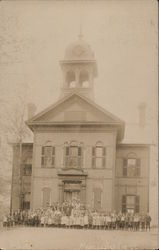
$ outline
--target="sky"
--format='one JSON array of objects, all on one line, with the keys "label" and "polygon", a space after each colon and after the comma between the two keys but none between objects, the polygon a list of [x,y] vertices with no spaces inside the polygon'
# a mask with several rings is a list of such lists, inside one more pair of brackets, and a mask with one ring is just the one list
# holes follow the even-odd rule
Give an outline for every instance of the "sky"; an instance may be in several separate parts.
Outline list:
[{"label": "sky", "polygon": [[1,42],[0,55],[0,100],[3,104],[9,102],[11,109],[16,101],[18,95],[23,96],[26,102],[33,102],[37,107],[37,111],[40,111],[58,100],[62,81],[62,74],[59,63],[64,57],[65,49],[69,44],[77,40],[81,25],[84,40],[88,42],[95,54],[98,70],[98,76],[95,80],[95,101],[104,108],[116,115],[126,122],[126,124],[134,124],[138,122],[138,106],[141,102],[145,102],[147,106],[147,121],[153,130],[157,123],[158,81],[158,64],[157,1],[140,0],[82,1],[31,1],[2,1],[0,4],[0,38]]}]

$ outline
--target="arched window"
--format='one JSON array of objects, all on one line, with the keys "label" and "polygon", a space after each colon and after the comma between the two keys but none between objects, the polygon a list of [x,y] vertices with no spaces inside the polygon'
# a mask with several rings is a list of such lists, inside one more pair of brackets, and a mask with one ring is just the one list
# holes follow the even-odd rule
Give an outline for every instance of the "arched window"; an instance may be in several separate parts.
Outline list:
[{"label": "arched window", "polygon": [[104,168],[106,164],[106,147],[104,147],[102,142],[97,142],[95,146],[96,147],[92,147],[92,167],[95,168]]},{"label": "arched window", "polygon": [[67,85],[69,88],[75,88],[76,87],[75,76],[75,72],[71,71],[68,71],[66,75],[66,79]]},{"label": "arched window", "polygon": [[89,75],[87,71],[86,70],[82,70],[80,73],[79,80],[80,87],[84,88],[88,88],[89,86]]},{"label": "arched window", "polygon": [[65,149],[64,158],[64,166],[68,168],[80,168],[82,167],[83,159],[83,144],[81,143],[76,142],[78,141],[71,141],[70,143],[66,142],[64,145],[64,151]]},{"label": "arched window", "polygon": [[123,159],[123,176],[126,177],[139,177],[140,175],[140,160],[135,153],[129,153],[126,158]]},{"label": "arched window", "polygon": [[41,162],[41,166],[46,168],[50,168],[55,167],[55,148],[52,144],[51,141],[47,141],[44,146],[42,146]]}]

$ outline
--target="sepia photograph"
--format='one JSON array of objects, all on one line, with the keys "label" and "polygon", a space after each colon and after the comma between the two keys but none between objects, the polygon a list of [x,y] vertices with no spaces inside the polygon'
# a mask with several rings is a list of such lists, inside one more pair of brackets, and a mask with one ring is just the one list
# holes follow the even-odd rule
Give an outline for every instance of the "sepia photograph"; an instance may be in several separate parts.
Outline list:
[{"label": "sepia photograph", "polygon": [[158,2],[153,0],[19,0],[0,0],[0,7],[0,250],[138,250],[154,250],[159,248],[159,235],[158,176],[159,172],[158,163]]}]

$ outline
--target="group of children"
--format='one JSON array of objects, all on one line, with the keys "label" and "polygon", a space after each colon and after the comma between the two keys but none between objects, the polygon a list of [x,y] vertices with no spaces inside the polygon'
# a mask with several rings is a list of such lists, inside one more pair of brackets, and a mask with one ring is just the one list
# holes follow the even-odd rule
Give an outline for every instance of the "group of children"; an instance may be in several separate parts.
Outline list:
[{"label": "group of children", "polygon": [[137,231],[140,230],[150,230],[150,226],[151,218],[149,214],[140,214],[142,215],[131,213],[115,213],[115,212],[104,214],[106,213],[100,213],[95,211],[91,211],[81,206],[79,202],[75,202],[71,204],[64,202],[61,207],[59,205],[53,206],[43,209],[17,211],[11,214],[13,215],[4,216],[3,225],[4,227],[18,225],[32,226],[51,227],[56,227],[86,229],[102,229],[104,230],[109,229],[113,230],[118,229],[124,230],[124,229]]}]

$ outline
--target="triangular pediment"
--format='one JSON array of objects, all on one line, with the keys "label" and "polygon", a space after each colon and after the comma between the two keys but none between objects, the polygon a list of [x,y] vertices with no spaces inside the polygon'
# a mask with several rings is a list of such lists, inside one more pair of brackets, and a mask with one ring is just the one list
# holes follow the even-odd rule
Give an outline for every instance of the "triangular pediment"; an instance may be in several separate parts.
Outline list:
[{"label": "triangular pediment", "polygon": [[43,123],[41,124],[48,123],[71,123],[69,122],[78,123],[99,123],[116,124],[123,123],[119,118],[113,115],[109,112],[102,108],[91,100],[76,93],[74,93],[62,99],[53,105],[38,114],[28,121],[28,125],[38,124]]}]

